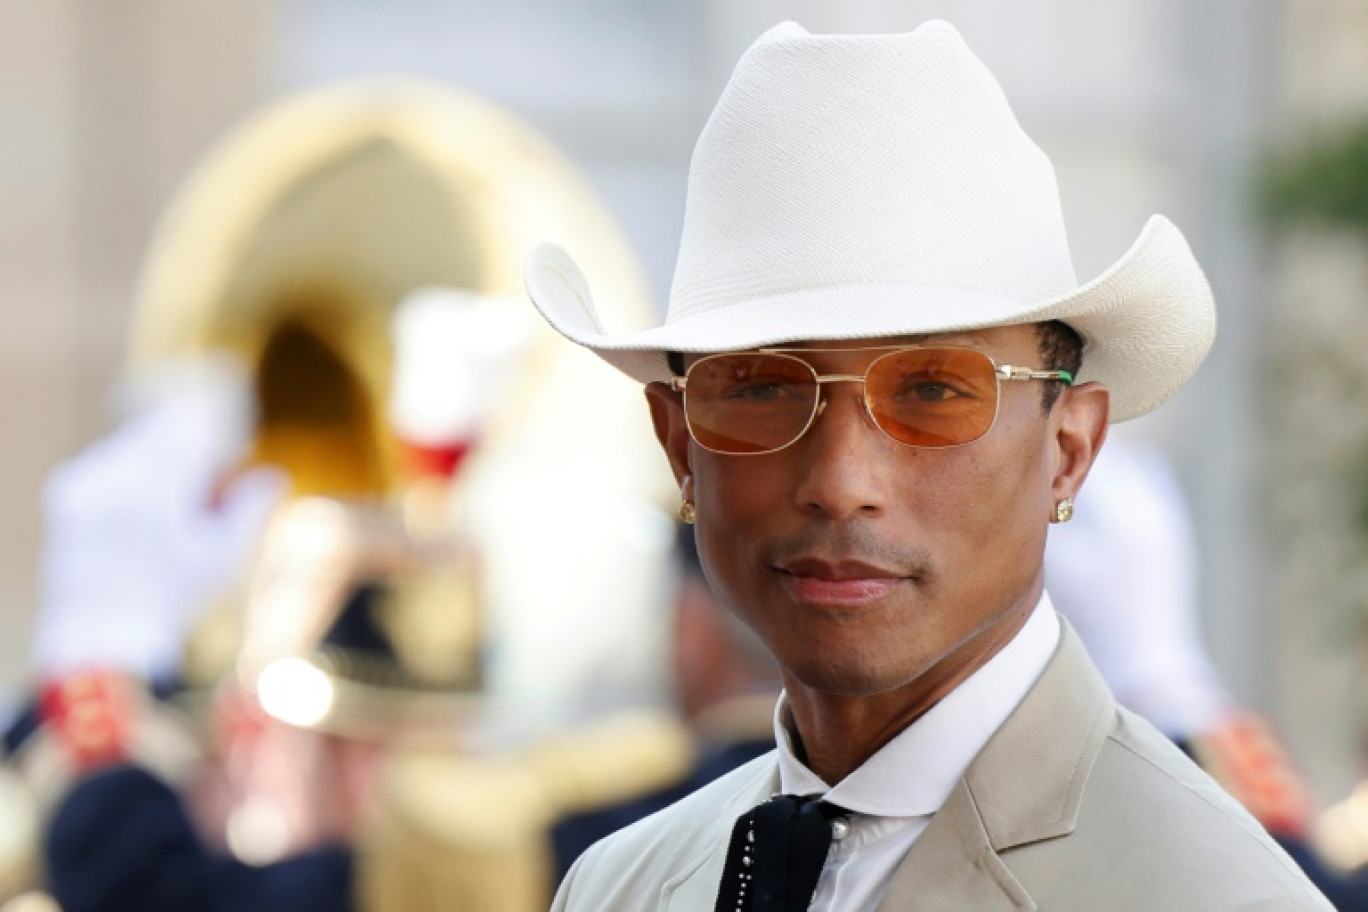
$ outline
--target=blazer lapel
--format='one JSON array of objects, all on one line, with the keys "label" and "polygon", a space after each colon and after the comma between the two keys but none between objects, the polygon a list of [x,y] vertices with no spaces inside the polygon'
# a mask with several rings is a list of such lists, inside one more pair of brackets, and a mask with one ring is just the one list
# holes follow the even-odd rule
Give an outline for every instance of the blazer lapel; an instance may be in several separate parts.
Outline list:
[{"label": "blazer lapel", "polygon": [[985,747],[899,867],[879,908],[880,912],[908,910],[1031,910],[1037,907],[999,855],[1016,846],[1069,835],[1075,828],[1084,788],[1116,713],[1115,701],[1070,626],[1061,618],[1062,633],[1059,647],[1036,684]]},{"label": "blazer lapel", "polygon": [[1036,909],[1036,905],[993,850],[967,787],[962,780],[899,867],[878,908],[879,912],[1017,912]]},{"label": "blazer lapel", "polygon": [[964,780],[993,848],[1000,853],[1019,845],[1067,835],[1075,829],[1083,793],[1105,739],[1115,723],[1117,709],[1113,696],[1070,626],[1061,618],[1061,643],[1039,680],[967,769]]}]

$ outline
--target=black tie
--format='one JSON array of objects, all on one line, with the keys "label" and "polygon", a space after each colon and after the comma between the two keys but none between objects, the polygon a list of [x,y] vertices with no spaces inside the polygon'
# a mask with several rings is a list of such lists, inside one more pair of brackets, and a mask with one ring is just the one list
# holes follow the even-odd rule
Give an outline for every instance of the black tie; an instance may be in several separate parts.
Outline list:
[{"label": "black tie", "polygon": [[840,808],[815,799],[789,795],[777,795],[741,816],[734,825],[714,912],[806,912],[814,894],[828,851],[832,834],[831,818],[843,812]]}]

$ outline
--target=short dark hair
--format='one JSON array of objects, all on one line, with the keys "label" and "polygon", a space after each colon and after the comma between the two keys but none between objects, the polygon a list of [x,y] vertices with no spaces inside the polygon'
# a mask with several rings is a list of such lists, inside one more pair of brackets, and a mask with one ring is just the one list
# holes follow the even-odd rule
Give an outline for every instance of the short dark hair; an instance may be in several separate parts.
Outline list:
[{"label": "short dark hair", "polygon": [[[1038,346],[1044,370],[1066,370],[1076,379],[1082,363],[1083,339],[1074,329],[1062,321],[1053,320],[1036,323]],[[1049,411],[1058,398],[1062,387],[1060,381],[1046,381],[1042,388],[1042,400],[1045,411]],[[667,364],[671,372],[678,377],[685,372],[684,355],[677,351],[667,351],[666,356]]]},{"label": "short dark hair", "polygon": [[[1082,363],[1083,341],[1077,331],[1063,321],[1052,320],[1037,323],[1038,346],[1044,369],[1068,371],[1076,379]],[[1057,400],[1062,388],[1061,381],[1048,381],[1043,384],[1042,400],[1045,411],[1049,411]]]}]

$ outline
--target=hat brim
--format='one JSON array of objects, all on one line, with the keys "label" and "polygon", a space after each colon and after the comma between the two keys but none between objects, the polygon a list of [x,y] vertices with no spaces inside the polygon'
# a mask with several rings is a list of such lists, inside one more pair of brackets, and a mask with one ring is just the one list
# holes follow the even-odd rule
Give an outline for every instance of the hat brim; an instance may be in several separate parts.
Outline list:
[{"label": "hat brim", "polygon": [[560,332],[643,384],[670,378],[665,352],[704,353],[748,349],[793,341],[869,339],[1058,320],[1074,328],[1084,339],[1083,365],[1078,382],[1099,381],[1111,389],[1111,421],[1123,421],[1147,413],[1169,398],[1195,371],[1213,342],[1216,323],[1214,300],[1209,286],[1182,233],[1166,217],[1152,216],[1126,254],[1096,278],[1067,294],[1035,303],[975,290],[904,284],[858,284],[807,289],[763,297],[701,312],[636,333],[608,334],[600,324],[586,278],[565,249],[549,244],[538,245],[529,256],[524,273],[529,295],[544,317]]}]

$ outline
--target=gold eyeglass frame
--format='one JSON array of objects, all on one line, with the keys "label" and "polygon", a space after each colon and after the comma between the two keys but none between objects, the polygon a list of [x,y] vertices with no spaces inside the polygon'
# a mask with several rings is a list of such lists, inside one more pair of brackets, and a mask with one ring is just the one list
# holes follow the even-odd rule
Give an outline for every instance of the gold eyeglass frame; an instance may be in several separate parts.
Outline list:
[{"label": "gold eyeglass frame", "polygon": [[[748,456],[765,455],[783,450],[801,440],[825,409],[827,401],[821,390],[823,383],[856,382],[864,385],[871,369],[880,361],[895,354],[908,351],[966,351],[981,355],[992,365],[996,382],[993,418],[983,433],[967,441],[939,446],[913,444],[900,440],[883,428],[873,413],[866,390],[862,392],[860,399],[867,417],[879,432],[900,445],[915,449],[951,449],[972,444],[991,433],[1001,408],[1001,381],[1059,381],[1071,386],[1075,383],[1072,373],[1066,370],[1039,370],[1008,364],[999,365],[991,355],[979,349],[968,346],[930,346],[903,345],[844,348],[762,348],[751,351],[736,351],[713,353],[700,358],[688,367],[684,376],[672,376],[667,383],[669,390],[683,394],[686,425],[692,439],[703,449],[723,455]],[[687,376],[701,364],[720,358],[745,354],[776,355],[802,364],[814,377],[818,390],[811,412],[803,428],[788,442],[772,449],[749,452],[735,452],[714,449],[703,444],[693,430],[687,403]],[[798,354],[861,352],[882,351],[886,353],[871,360],[862,374],[820,374],[815,367]]]}]

